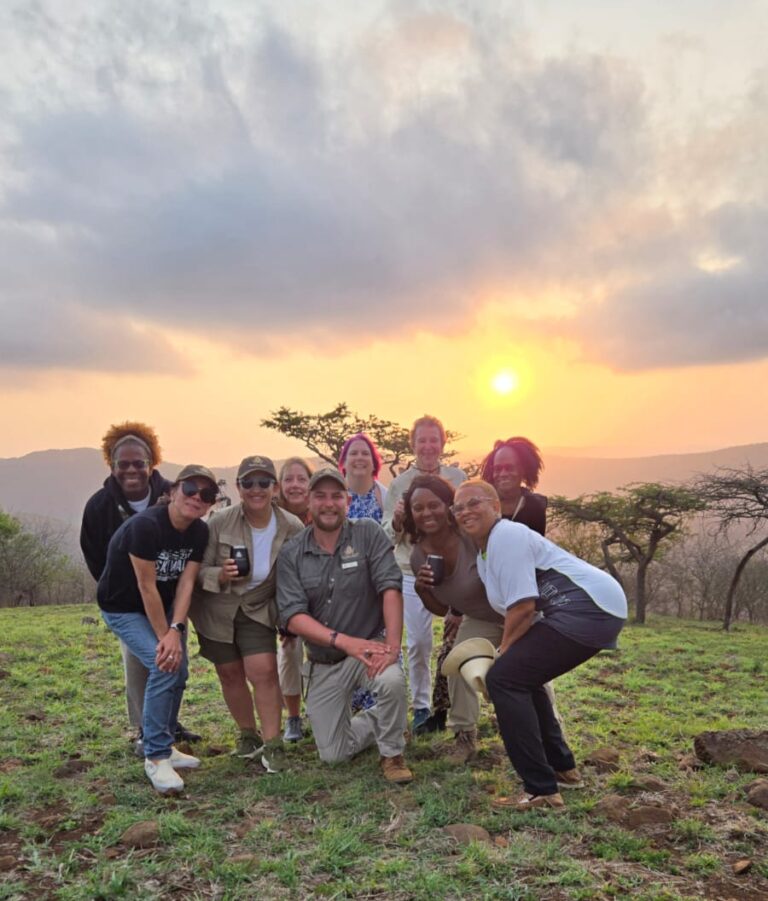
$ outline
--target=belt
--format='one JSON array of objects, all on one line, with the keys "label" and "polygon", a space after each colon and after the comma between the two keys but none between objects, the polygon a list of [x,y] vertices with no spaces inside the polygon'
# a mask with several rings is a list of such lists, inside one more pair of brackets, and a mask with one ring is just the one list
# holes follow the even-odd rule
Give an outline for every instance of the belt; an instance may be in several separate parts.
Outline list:
[{"label": "belt", "polygon": [[308,658],[310,663],[314,665],[331,666],[337,665],[347,659],[347,656],[341,658],[341,659],[332,661],[324,660],[320,660],[309,656]]}]

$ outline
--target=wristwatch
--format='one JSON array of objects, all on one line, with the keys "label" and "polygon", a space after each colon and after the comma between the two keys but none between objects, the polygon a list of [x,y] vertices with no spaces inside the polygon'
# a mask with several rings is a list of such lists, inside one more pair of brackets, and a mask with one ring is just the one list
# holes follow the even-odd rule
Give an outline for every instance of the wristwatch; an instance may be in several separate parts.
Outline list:
[{"label": "wristwatch", "polygon": [[177,631],[182,636],[186,631],[186,625],[181,622],[175,622],[170,625],[170,629]]}]

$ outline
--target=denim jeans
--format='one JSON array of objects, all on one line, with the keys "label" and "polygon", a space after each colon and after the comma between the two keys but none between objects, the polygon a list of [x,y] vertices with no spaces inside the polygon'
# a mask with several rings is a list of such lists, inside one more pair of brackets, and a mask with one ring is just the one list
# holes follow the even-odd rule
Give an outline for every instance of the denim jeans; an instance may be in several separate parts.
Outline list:
[{"label": "denim jeans", "polygon": [[510,761],[523,782],[525,791],[533,795],[549,795],[558,791],[556,773],[575,768],[574,757],[566,742],[544,684],[595,656],[600,649],[585,646],[561,634],[542,622],[537,622],[492,665],[486,676],[486,686],[495,708],[499,727]]},{"label": "denim jeans", "polygon": [[158,639],[147,617],[140,613],[112,613],[100,611],[108,628],[124,642],[131,652],[147,669],[148,675],[144,696],[143,716],[142,723],[145,757],[154,760],[170,757],[179,711],[188,674],[186,642],[182,640],[183,656],[180,668],[174,673],[160,671],[155,662],[155,656]]}]

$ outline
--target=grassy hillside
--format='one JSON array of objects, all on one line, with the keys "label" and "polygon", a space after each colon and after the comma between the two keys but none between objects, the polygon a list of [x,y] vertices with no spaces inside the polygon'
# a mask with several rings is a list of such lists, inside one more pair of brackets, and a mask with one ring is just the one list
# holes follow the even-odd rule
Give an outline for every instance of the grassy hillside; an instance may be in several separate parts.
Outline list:
[{"label": "grassy hillside", "polygon": [[[186,774],[187,796],[168,800],[154,794],[126,740],[117,642],[103,626],[80,621],[95,614],[94,607],[0,610],[0,899],[145,899],[350,898],[637,899],[768,898],[768,815],[745,803],[744,788],[755,776],[711,767],[695,770],[680,767],[697,731],[766,725],[766,629],[739,627],[728,637],[710,625],[657,620],[647,628],[627,628],[619,653],[604,654],[557,682],[559,706],[578,759],[597,746],[610,745],[621,753],[618,772],[602,773],[586,767],[587,789],[569,793],[567,813],[495,813],[490,805],[492,794],[518,790],[486,711],[482,755],[473,767],[454,767],[440,758],[438,739],[418,739],[406,751],[417,778],[411,786],[396,788],[382,783],[373,753],[337,769],[319,765],[309,739],[293,751],[294,771],[276,776],[265,776],[259,767],[229,758],[234,733],[209,665],[194,654],[183,719],[204,733],[202,769]],[[616,825],[595,814],[595,805],[611,792],[627,798],[636,806],[660,806],[672,814],[668,823],[645,826]],[[130,849],[120,840],[128,826],[148,819],[157,822],[160,835],[148,848]],[[460,822],[486,827],[492,841],[459,846],[442,828]],[[732,864],[745,857],[753,862],[746,874],[735,876]]]}]

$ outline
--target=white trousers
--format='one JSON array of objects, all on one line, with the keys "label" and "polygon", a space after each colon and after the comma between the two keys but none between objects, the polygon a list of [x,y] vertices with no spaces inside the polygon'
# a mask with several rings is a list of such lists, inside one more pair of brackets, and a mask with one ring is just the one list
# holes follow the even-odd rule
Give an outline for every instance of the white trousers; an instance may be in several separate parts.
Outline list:
[{"label": "white trousers", "polygon": [[415,589],[415,579],[413,575],[403,574],[404,620],[409,683],[413,709],[431,709],[431,679],[430,664],[433,644],[432,615],[424,606]]}]

